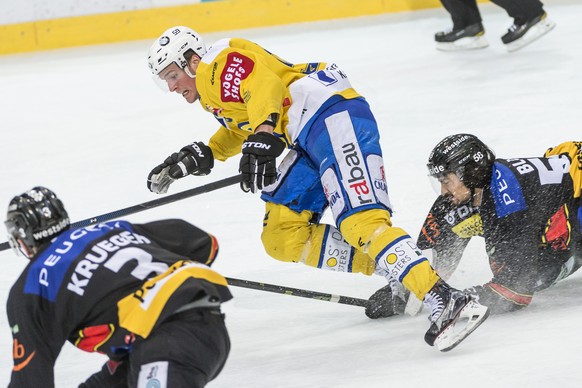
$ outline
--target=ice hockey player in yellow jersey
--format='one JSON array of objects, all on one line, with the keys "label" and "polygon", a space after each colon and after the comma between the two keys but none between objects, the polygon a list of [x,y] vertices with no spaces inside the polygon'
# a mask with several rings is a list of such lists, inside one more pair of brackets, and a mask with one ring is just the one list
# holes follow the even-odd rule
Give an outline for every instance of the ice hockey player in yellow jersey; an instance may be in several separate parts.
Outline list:
[{"label": "ice hockey player in yellow jersey", "polygon": [[[403,285],[429,308],[431,325],[425,336],[426,342],[443,350],[452,349],[486,318],[488,309],[474,301],[469,294],[452,288],[439,277],[406,232],[392,225],[390,204],[377,124],[366,100],[353,89],[345,72],[335,64],[318,62],[291,64],[249,40],[237,38],[219,40],[207,49],[202,37],[190,28],[179,26],[166,30],[150,47],[148,62],[155,79],[163,87],[182,96],[190,104],[199,101],[203,109],[213,114],[220,125],[207,144],[199,141],[185,146],[151,171],[148,177],[148,188],[155,193],[166,193],[171,182],[189,175],[207,175],[213,167],[215,159],[222,161],[242,153],[239,170],[242,174],[241,188],[245,192],[262,192],[261,197],[266,203],[262,241],[267,253],[275,259],[287,262],[301,262],[309,266],[328,270],[383,275],[393,287],[387,286],[374,295],[366,312],[369,317],[376,318],[394,315],[398,291]],[[326,208],[331,209],[336,226],[319,222]],[[289,149],[277,168],[275,159]],[[451,329],[462,320],[462,328]]]}]

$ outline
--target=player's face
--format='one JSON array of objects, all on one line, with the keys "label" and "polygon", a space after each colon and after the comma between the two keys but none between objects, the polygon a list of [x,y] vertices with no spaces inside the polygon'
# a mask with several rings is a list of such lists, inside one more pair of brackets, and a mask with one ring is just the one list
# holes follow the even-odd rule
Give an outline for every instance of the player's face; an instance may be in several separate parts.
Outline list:
[{"label": "player's face", "polygon": [[438,178],[441,188],[441,194],[449,198],[450,201],[456,205],[468,202],[471,198],[471,190],[467,188],[458,176],[454,173],[448,173]]},{"label": "player's face", "polygon": [[196,85],[195,69],[187,69],[191,72],[189,74],[174,63],[171,64],[159,73],[159,78],[167,83],[168,88],[170,92],[175,92],[182,95],[188,103],[194,103],[199,97]]}]

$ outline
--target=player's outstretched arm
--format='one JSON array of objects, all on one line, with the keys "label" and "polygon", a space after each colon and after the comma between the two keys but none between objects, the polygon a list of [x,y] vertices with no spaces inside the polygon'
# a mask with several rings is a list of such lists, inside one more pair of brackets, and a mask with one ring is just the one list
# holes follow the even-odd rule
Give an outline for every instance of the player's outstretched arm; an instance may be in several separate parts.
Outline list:
[{"label": "player's outstretched arm", "polygon": [[473,236],[482,235],[481,219],[476,209],[465,205],[457,206],[451,203],[446,197],[441,195],[436,199],[423,224],[417,242],[418,247],[423,250],[432,250],[431,264],[442,279],[448,280],[456,270],[468,243]]}]

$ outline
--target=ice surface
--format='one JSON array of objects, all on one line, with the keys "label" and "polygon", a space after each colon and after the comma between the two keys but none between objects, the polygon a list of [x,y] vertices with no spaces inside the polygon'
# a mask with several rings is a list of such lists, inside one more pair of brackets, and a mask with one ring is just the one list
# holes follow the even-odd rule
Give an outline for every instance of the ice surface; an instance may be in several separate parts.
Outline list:
[{"label": "ice surface", "polygon": [[[478,135],[502,157],[537,156],[548,147],[566,140],[582,140],[582,53],[580,46],[582,5],[556,0],[545,7],[558,27],[544,38],[517,52],[508,55],[499,38],[512,22],[501,9],[489,4],[482,5],[484,23],[491,46],[483,51],[445,54],[434,49],[432,35],[451,23],[443,9],[428,11],[208,35],[209,43],[225,36],[246,36],[291,62],[334,61],[344,68],[356,89],[369,100],[380,126],[390,193],[395,210],[393,221],[415,237],[435,196],[426,177],[424,164],[433,145],[447,134],[464,131]],[[528,310],[491,318],[457,348],[447,355],[427,346],[422,339],[429,324],[425,315],[370,321],[361,308],[232,287],[235,299],[224,306],[232,339],[232,351],[226,367],[210,387],[276,388],[379,387],[582,387],[582,277],[579,273],[535,297]],[[0,207],[6,206],[11,197],[35,185],[47,185],[63,199],[74,221],[155,199],[145,186],[147,173],[166,156],[192,140],[207,140],[218,124],[197,105],[189,106],[178,95],[162,94],[151,80],[145,59],[150,41],[139,42],[0,57]],[[264,206],[257,196],[245,195],[235,186],[127,217],[130,221],[139,222],[179,216],[217,235],[222,249],[215,268],[226,276],[364,298],[386,283],[381,278],[323,272],[300,265],[277,262],[265,255],[259,239]],[[104,356],[84,353],[67,344],[56,365],[56,387],[74,387],[99,368]],[[487,281],[491,276],[481,240],[472,242],[451,283],[459,288]],[[27,263],[6,250],[1,252],[0,299],[4,307],[9,288]],[[0,316],[0,386],[6,386],[10,378],[12,341],[4,311]],[[173,193],[236,174],[238,157],[217,165],[210,177],[182,179],[170,188]]]}]

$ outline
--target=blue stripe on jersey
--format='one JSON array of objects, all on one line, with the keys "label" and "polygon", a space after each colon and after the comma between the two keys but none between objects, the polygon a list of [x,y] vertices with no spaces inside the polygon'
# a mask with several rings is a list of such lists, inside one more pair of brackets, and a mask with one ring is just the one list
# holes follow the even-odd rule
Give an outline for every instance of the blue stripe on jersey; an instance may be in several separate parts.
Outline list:
[{"label": "blue stripe on jersey", "polygon": [[496,162],[493,167],[493,176],[491,182],[491,191],[493,195],[497,216],[498,218],[502,218],[513,213],[527,209],[527,205],[522,192],[522,189],[518,180],[511,170],[506,166]]},{"label": "blue stripe on jersey", "polygon": [[[300,133],[296,142],[304,149],[309,149],[306,143],[308,142],[307,138],[308,136],[312,138],[317,137],[321,131],[327,131],[327,127],[323,125],[312,127],[315,121],[324,119],[340,111],[348,111],[353,122],[355,118],[369,119],[375,122],[375,120],[370,110],[367,101],[362,97],[358,97],[350,99],[346,99],[342,95],[336,94],[332,96],[321,105],[317,111],[305,125],[303,130]],[[337,107],[337,109],[328,109],[341,101],[345,101],[345,104]],[[375,136],[379,136],[376,130]]]},{"label": "blue stripe on jersey", "polygon": [[55,301],[65,275],[77,257],[86,249],[89,244],[102,237],[114,229],[123,229],[133,232],[132,225],[125,221],[113,221],[67,231],[63,233],[46,249],[36,258],[29,268],[24,288],[25,294],[32,294],[37,295],[52,302]]},{"label": "blue stripe on jersey", "polygon": [[353,247],[351,247],[349,256],[350,260],[349,258],[348,268],[348,272],[351,273],[353,272],[352,267],[353,269],[353,260],[355,252],[355,248]]},{"label": "blue stripe on jersey", "polygon": [[219,117],[215,115],[215,119],[220,123],[220,125],[226,128],[228,128],[228,124],[225,118],[223,117]]}]

